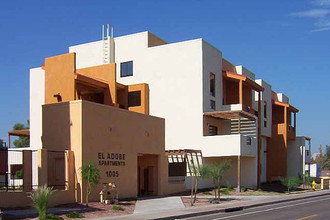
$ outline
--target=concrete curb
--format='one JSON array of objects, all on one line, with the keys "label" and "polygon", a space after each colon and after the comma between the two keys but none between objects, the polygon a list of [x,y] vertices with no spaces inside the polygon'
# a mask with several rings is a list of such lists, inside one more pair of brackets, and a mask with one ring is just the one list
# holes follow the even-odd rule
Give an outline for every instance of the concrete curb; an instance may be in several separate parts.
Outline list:
[{"label": "concrete curb", "polygon": [[269,202],[261,202],[256,204],[248,205],[244,205],[227,208],[221,208],[214,210],[204,211],[186,214],[157,218],[153,218],[156,220],[173,220],[183,218],[195,217],[199,216],[212,214],[224,212],[232,212],[250,208],[258,207],[286,202],[295,201],[310,198],[326,196],[330,195],[330,192],[320,194],[303,196],[296,198],[294,198],[282,199]]}]

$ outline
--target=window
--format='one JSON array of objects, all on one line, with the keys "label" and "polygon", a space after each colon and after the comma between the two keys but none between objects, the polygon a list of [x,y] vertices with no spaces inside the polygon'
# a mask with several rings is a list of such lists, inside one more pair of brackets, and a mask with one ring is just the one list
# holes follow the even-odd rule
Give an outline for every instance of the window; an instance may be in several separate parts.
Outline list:
[{"label": "window", "polygon": [[263,105],[264,114],[264,118],[267,118],[267,103],[268,102],[264,101],[264,107]]},{"label": "window", "polygon": [[215,97],[215,75],[212,73],[210,73],[210,95],[214,97]]},{"label": "window", "polygon": [[214,100],[210,100],[210,108],[214,110],[215,110],[215,101]]},{"label": "window", "polygon": [[264,121],[264,126],[266,129],[267,125],[267,121]]},{"label": "window", "polygon": [[128,92],[128,107],[141,106],[141,91],[134,91],[132,92]]},{"label": "window", "polygon": [[218,130],[217,126],[209,125],[209,135],[212,136],[217,135],[218,134]]},{"label": "window", "polygon": [[130,62],[124,62],[120,64],[120,76],[123,77],[129,76],[133,76],[133,61],[128,61]]},{"label": "window", "polygon": [[252,143],[252,138],[249,136],[247,136],[247,145],[251,145]]}]

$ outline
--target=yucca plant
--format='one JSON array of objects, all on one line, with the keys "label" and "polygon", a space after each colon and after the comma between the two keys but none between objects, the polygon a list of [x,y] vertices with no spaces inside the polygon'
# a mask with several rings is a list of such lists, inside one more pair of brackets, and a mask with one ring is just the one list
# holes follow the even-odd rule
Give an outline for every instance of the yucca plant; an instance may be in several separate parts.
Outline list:
[{"label": "yucca plant", "polygon": [[33,206],[37,209],[39,217],[39,220],[46,220],[46,219],[48,204],[50,198],[55,191],[52,187],[47,187],[45,184],[44,186],[38,187],[34,192],[30,193],[29,192],[29,197],[31,198],[33,202]]},{"label": "yucca plant", "polygon": [[87,185],[86,200],[86,206],[88,206],[89,198],[89,196],[93,188],[98,182],[100,178],[100,171],[98,167],[93,162],[89,162],[87,163],[82,165],[82,166],[80,169],[82,178],[86,181],[87,181]]}]

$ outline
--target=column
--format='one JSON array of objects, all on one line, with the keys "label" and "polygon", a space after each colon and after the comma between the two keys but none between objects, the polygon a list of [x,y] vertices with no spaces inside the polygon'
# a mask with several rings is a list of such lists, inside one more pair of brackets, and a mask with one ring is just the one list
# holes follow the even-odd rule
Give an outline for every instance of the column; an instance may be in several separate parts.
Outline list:
[{"label": "column", "polygon": [[28,192],[32,190],[32,151],[28,150],[24,150],[22,151],[23,161],[23,191]]},{"label": "column", "polygon": [[239,80],[239,104],[243,104],[243,81],[241,80]]},{"label": "column", "polygon": [[241,156],[238,156],[237,161],[237,192],[240,192],[241,188]]},{"label": "column", "polygon": [[48,154],[47,149],[39,149],[38,152],[38,185],[40,186],[47,185],[48,181]]}]

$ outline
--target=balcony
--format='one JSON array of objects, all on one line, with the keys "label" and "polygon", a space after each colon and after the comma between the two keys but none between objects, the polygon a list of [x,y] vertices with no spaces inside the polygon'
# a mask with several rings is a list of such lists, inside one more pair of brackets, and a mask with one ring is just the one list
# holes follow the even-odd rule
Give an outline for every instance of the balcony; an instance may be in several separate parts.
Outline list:
[{"label": "balcony", "polygon": [[256,138],[247,135],[239,134],[232,134],[230,135],[226,135],[204,136],[203,139],[203,146],[207,146],[202,149],[203,153],[203,156],[209,157],[232,156],[240,156],[257,157],[257,142]]},{"label": "balcony", "polygon": [[258,111],[257,111],[251,107],[246,105],[240,104],[231,104],[229,105],[223,105],[221,109],[221,111],[225,111],[223,112],[230,111],[245,111],[243,112],[247,113],[252,116],[258,117]]}]

